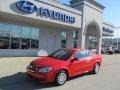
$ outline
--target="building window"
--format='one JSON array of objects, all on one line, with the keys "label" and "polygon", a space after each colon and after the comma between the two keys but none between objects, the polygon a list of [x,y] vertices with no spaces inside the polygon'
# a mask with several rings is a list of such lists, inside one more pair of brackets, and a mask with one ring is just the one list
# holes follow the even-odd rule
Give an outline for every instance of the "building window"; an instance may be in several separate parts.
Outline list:
[{"label": "building window", "polygon": [[89,47],[87,48],[92,49],[96,49],[97,47],[97,37],[93,36],[89,36],[89,46],[88,44]]},{"label": "building window", "polygon": [[20,44],[21,38],[20,40],[21,35],[20,37],[21,33],[21,26],[17,25],[11,25],[11,46],[10,44],[11,49],[20,49]]},{"label": "building window", "polygon": [[19,25],[9,24],[4,23],[0,23],[0,49],[35,49],[39,48],[39,28],[32,27],[28,27]]},{"label": "building window", "polygon": [[31,48],[38,48],[39,46],[39,29],[37,28],[31,28]]},{"label": "building window", "polygon": [[9,49],[10,48],[10,44],[9,46],[10,42],[10,25],[5,23],[0,23],[0,49]]},{"label": "building window", "polygon": [[65,32],[61,32],[61,48],[66,48],[66,39],[67,33]]},{"label": "building window", "polygon": [[22,39],[21,44],[21,49],[30,49],[30,27],[24,27],[23,25],[22,29],[21,38]]},{"label": "building window", "polygon": [[73,31],[73,47],[76,48],[77,48],[78,42],[78,31],[76,30],[77,31]]}]

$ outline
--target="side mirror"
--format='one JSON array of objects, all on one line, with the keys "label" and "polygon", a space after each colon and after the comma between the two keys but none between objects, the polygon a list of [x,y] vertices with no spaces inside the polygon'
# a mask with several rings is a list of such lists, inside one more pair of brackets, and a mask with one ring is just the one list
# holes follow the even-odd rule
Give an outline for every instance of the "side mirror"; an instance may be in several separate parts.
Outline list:
[{"label": "side mirror", "polygon": [[80,61],[76,58],[73,58],[71,61],[71,63],[74,63],[76,61]]}]

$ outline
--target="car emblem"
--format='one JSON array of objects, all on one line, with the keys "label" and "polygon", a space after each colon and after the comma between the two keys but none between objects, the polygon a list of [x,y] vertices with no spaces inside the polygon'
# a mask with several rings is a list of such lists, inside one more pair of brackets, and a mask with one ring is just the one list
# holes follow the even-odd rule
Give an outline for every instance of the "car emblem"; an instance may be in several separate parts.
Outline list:
[{"label": "car emblem", "polygon": [[29,13],[33,13],[37,11],[37,9],[36,5],[35,5],[32,3],[28,1],[22,0],[23,1],[18,1],[16,4],[19,9],[25,12]]}]

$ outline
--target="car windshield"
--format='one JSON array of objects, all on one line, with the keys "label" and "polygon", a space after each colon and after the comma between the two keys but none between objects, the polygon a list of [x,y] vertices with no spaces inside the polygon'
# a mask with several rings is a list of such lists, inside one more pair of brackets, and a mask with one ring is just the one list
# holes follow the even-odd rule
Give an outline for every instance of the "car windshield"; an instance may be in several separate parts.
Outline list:
[{"label": "car windshield", "polygon": [[74,50],[61,49],[58,50],[54,52],[47,56],[49,57],[58,59],[62,60],[66,60],[73,54]]}]

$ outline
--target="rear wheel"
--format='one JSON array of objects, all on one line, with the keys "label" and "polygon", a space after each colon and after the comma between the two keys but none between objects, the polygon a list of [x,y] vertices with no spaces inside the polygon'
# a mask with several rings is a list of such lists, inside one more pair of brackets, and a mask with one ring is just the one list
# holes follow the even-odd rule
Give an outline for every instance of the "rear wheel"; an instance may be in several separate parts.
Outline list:
[{"label": "rear wheel", "polygon": [[65,70],[62,70],[58,72],[55,80],[55,84],[58,85],[63,85],[67,80],[67,74]]},{"label": "rear wheel", "polygon": [[96,63],[92,72],[94,74],[98,74],[100,69],[100,64],[98,63]]}]

